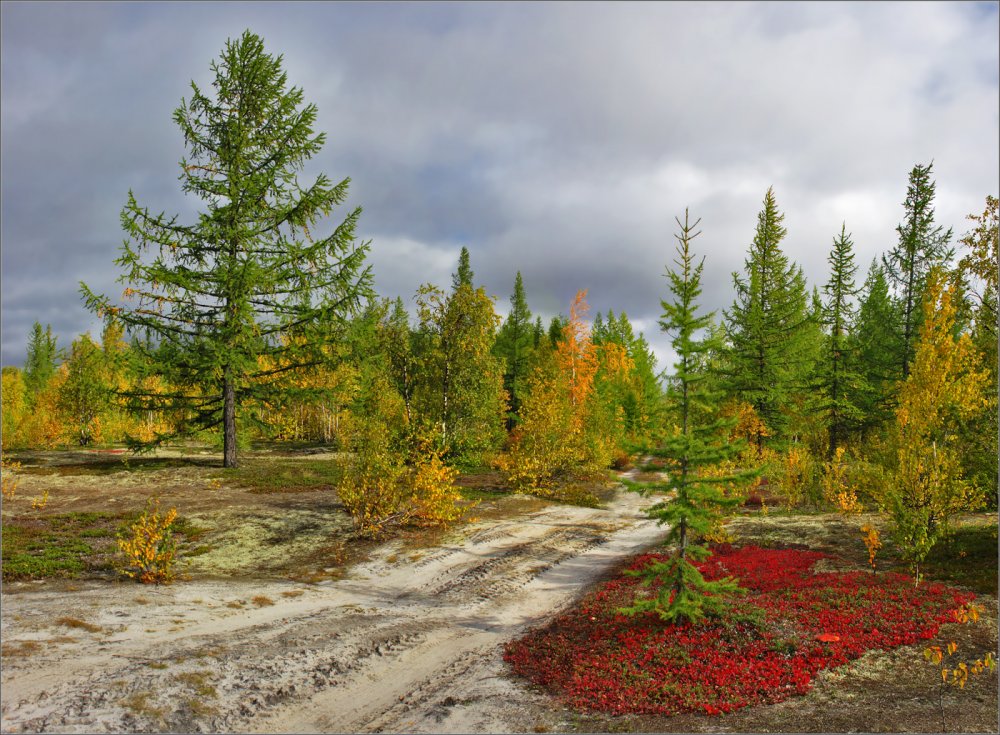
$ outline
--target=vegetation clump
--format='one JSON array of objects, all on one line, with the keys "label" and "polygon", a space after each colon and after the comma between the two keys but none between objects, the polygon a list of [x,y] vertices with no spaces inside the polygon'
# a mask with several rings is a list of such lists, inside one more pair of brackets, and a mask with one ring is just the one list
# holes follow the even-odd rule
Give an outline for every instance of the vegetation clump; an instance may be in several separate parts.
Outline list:
[{"label": "vegetation clump", "polygon": [[[874,577],[866,572],[815,572],[814,564],[830,555],[812,550],[716,546],[710,559],[697,564],[700,573],[710,582],[731,575],[737,577],[746,594],[730,602],[724,615],[695,622],[665,623],[653,610],[640,615],[623,615],[620,608],[642,593],[639,578],[630,573],[668,560],[664,554],[645,554],[631,559],[619,575],[601,585],[570,611],[505,647],[504,657],[515,673],[549,690],[575,707],[619,714],[727,713],[748,706],[771,703],[808,691],[820,670],[844,664],[873,649],[889,649],[933,638],[943,624],[953,622],[955,610],[970,603],[976,595],[934,583],[915,590],[907,577],[892,572]],[[654,579],[648,596],[658,595],[660,583]]]},{"label": "vegetation clump", "polygon": [[118,540],[119,551],[124,558],[119,568],[123,574],[144,584],[162,584],[171,582],[175,576],[175,570],[177,547],[173,535],[173,526],[177,518],[177,510],[173,507],[161,513],[159,500],[154,498],[148,501],[146,509],[135,522],[119,533]]}]

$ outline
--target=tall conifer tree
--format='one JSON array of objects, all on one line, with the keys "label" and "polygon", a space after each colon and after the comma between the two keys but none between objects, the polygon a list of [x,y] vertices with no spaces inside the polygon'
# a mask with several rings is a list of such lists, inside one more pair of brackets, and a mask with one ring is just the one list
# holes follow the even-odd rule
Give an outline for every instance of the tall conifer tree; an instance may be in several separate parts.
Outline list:
[{"label": "tall conifer tree", "polygon": [[[745,274],[732,273],[737,297],[725,317],[730,346],[728,365],[730,393],[751,404],[773,435],[782,436],[785,422],[784,412],[793,389],[804,387],[810,322],[803,272],[779,248],[787,230],[783,226],[784,215],[779,212],[773,190],[769,188],[758,216],[757,230],[745,263]],[[754,442],[759,446],[764,442],[759,432]]]},{"label": "tall conifer tree", "polygon": [[45,388],[55,374],[58,355],[56,339],[52,334],[50,324],[43,329],[40,323],[36,321],[33,325],[28,344],[27,355],[23,378],[29,405],[33,404],[34,397]]},{"label": "tall conifer tree", "polygon": [[671,460],[671,470],[665,482],[631,485],[641,491],[675,492],[675,497],[655,503],[647,512],[670,529],[664,542],[678,546],[670,560],[650,564],[636,574],[662,583],[658,596],[638,599],[623,612],[634,613],[654,611],[667,621],[695,620],[721,609],[725,595],[740,590],[734,579],[728,578],[707,582],[692,562],[707,558],[711,552],[702,540],[724,510],[739,502],[737,498],[725,496],[719,485],[750,476],[706,477],[705,470],[735,456],[739,449],[726,440],[728,422],[717,418],[716,410],[721,398],[706,374],[698,369],[710,351],[718,347],[703,335],[711,322],[712,314],[699,314],[697,300],[702,291],[700,285],[704,259],[696,264],[689,243],[701,233],[695,231],[700,221],[691,224],[686,210],[684,223],[678,222],[676,269],[667,269],[673,301],[660,301],[664,312],[660,322],[661,328],[672,335],[671,344],[678,357],[668,393],[676,411],[681,432],[668,438],[656,454]]},{"label": "tall conifer tree", "polygon": [[313,104],[302,106],[303,90],[287,86],[281,58],[268,55],[260,38],[249,31],[227,43],[219,61],[212,63],[214,96],[205,95],[193,82],[190,101],[183,100],[173,117],[182,132],[191,158],[182,159],[182,190],[203,200],[206,208],[193,225],[139,206],[131,191],[121,217],[127,236],[118,263],[123,269],[125,307],[80,286],[90,309],[116,316],[132,335],[153,337],[128,350],[138,376],[159,375],[172,389],[162,394],[135,389],[125,394],[133,409],[172,409],[187,414],[181,432],[222,427],[225,467],[237,466],[237,418],[254,419],[243,407],[252,400],[265,400],[273,406],[324,390],[296,388],[296,376],[329,361],[329,346],[341,334],[346,317],[371,290],[364,260],[369,246],[354,239],[360,209],[354,209],[327,237],[314,237],[312,227],[346,199],[349,179],[336,184],[321,173],[311,185],[301,186],[296,175],[321,148],[326,136],[312,132],[318,110]]},{"label": "tall conifer tree", "polygon": [[453,290],[457,290],[462,285],[472,287],[473,283],[474,273],[471,268],[470,261],[470,255],[467,247],[463,246],[460,251],[459,262],[457,272],[452,275]]},{"label": "tall conifer tree", "polygon": [[922,314],[922,306],[927,277],[932,267],[945,265],[953,254],[948,245],[953,230],[944,230],[942,226],[934,226],[934,213],[933,204],[936,186],[931,177],[933,162],[925,166],[916,164],[910,172],[906,199],[904,201],[905,218],[898,226],[899,241],[896,247],[882,258],[887,278],[895,293],[898,317],[897,330],[900,336],[897,358],[903,380],[909,375]]},{"label": "tall conifer tree", "polygon": [[857,360],[857,369],[860,381],[856,404],[860,411],[860,430],[865,434],[882,427],[892,418],[894,386],[900,377],[900,365],[897,358],[901,338],[896,332],[897,310],[891,298],[884,270],[878,262],[873,259],[861,293],[856,322],[851,341]]},{"label": "tall conifer tree", "polygon": [[821,398],[820,408],[824,412],[829,436],[828,455],[831,460],[838,446],[843,445],[849,432],[860,420],[860,412],[856,404],[856,394],[861,380],[857,374],[852,335],[855,317],[853,301],[858,292],[855,283],[856,266],[854,262],[853,243],[844,223],[840,234],[833,241],[833,248],[828,257],[830,276],[823,289],[826,297],[822,309],[822,319],[827,331],[822,358],[819,363],[818,382]]},{"label": "tall conifer tree", "polygon": [[511,308],[498,334],[494,349],[495,353],[505,361],[504,386],[508,393],[512,417],[508,424],[508,428],[512,428],[514,416],[518,415],[524,383],[527,377],[529,359],[534,341],[533,325],[531,319],[532,315],[527,303],[521,274],[519,270],[515,276],[514,289],[510,299]]}]

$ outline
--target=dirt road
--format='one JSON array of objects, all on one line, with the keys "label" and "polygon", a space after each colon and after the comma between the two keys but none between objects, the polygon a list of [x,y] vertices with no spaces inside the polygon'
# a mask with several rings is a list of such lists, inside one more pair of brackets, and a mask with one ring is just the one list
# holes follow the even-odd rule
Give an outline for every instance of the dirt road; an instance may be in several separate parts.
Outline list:
[{"label": "dirt road", "polygon": [[342,579],[306,586],[283,582],[194,581],[153,589],[130,584],[78,585],[74,592],[21,590],[5,595],[2,624],[5,649],[1,716],[4,731],[90,732],[94,731],[421,732],[524,732],[535,728],[532,704],[540,695],[506,677],[499,646],[563,608],[615,561],[655,542],[664,533],[640,511],[650,501],[619,491],[604,510],[555,505],[515,519],[486,521],[471,525],[438,548],[414,552],[389,543]]}]

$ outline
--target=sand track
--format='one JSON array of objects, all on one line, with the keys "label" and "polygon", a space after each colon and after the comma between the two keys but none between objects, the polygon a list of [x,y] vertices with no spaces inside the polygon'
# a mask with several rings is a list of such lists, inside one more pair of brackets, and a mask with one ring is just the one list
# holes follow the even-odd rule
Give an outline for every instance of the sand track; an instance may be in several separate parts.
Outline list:
[{"label": "sand track", "polygon": [[[25,654],[5,657],[1,714],[4,731],[90,732],[99,731],[412,732],[530,731],[533,723],[526,709],[538,695],[506,676],[500,645],[563,609],[609,566],[654,542],[664,533],[640,512],[649,501],[622,491],[604,509],[552,506],[516,519],[479,522],[463,531],[463,539],[415,556],[389,543],[343,579],[310,586],[270,581],[262,583],[193,581],[153,590],[133,585],[91,585],[74,592],[22,592],[4,597],[3,636],[5,645],[25,647]],[[101,626],[98,632],[75,630],[54,623],[67,615]]]}]

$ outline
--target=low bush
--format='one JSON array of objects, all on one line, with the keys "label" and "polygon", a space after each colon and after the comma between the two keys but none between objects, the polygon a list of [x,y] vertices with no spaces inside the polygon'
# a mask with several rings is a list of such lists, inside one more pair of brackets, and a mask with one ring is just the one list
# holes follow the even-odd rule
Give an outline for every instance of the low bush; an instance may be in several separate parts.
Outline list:
[{"label": "low bush", "polygon": [[[667,715],[688,711],[716,714],[751,705],[776,702],[807,691],[818,671],[855,659],[869,649],[886,649],[934,637],[942,623],[951,622],[954,609],[968,603],[975,596],[933,583],[914,590],[911,579],[899,574],[872,575],[864,572],[813,573],[813,564],[829,555],[811,551],[721,545],[708,560],[697,565],[708,580],[733,575],[748,592],[731,603],[726,614],[694,624],[665,624],[653,613],[628,617],[615,612],[633,601],[642,588],[640,580],[624,573],[603,584],[580,604],[545,627],[507,645],[504,656],[515,672],[559,695],[573,705],[618,714],[634,713]],[[634,559],[627,569],[635,570],[667,557],[660,554],[645,554]],[[654,584],[647,594],[658,594]]]}]

